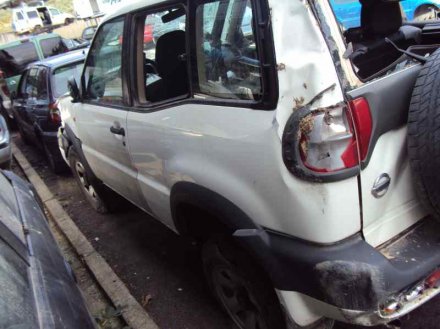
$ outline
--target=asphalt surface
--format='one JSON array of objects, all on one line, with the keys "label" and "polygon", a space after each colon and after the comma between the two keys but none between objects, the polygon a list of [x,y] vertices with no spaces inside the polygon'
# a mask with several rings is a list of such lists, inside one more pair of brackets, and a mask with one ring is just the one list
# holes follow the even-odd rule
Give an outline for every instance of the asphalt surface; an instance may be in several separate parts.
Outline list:
[{"label": "asphalt surface", "polygon": [[[189,242],[175,234],[163,225],[135,207],[130,205],[124,211],[114,214],[99,215],[87,203],[71,174],[57,176],[50,171],[41,151],[32,146],[25,145],[18,136],[14,136],[14,141],[69,214],[86,237],[90,240],[94,247],[105,259],[129,289],[133,295],[144,307],[161,329],[231,329],[235,328],[211,296],[204,281],[198,250]],[[402,320],[402,329],[440,329],[440,296],[417,310]],[[364,327],[349,326],[344,324],[337,324],[334,329],[359,329]]]}]

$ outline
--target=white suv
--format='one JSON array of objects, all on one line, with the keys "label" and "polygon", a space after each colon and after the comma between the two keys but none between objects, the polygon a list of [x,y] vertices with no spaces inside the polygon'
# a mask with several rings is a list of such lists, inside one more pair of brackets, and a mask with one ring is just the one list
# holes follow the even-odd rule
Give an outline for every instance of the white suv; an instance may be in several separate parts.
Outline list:
[{"label": "white suv", "polygon": [[[440,89],[440,55],[435,50],[440,40],[440,25],[404,22],[398,1],[362,0],[362,26],[342,32],[328,1],[253,0],[141,1],[127,5],[102,21],[91,46],[81,80],[69,82],[71,93],[58,104],[64,122],[59,134],[60,145],[85,195],[97,211],[106,212],[118,204],[114,191],[181,234],[192,237],[200,243],[207,280],[218,300],[240,329],[281,329],[289,325],[309,328],[320,325],[331,326],[334,320],[369,326],[394,321],[440,293],[440,228],[439,215],[440,157],[439,112],[435,101]],[[147,23],[160,18],[162,26],[147,27]],[[398,48],[409,50],[406,56]]]}]

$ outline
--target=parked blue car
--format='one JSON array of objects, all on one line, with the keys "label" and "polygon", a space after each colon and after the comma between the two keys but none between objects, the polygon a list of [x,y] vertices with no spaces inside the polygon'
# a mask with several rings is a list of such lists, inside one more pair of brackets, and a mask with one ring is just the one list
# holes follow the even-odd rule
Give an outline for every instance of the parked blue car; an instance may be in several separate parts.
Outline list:
[{"label": "parked blue car", "polygon": [[[361,5],[358,0],[330,0],[330,2],[336,17],[339,21],[344,27],[346,29],[360,26],[360,19]],[[440,0],[402,0],[401,3],[405,13],[408,20],[412,20],[418,15],[424,13],[431,8],[438,9],[440,8]]]}]

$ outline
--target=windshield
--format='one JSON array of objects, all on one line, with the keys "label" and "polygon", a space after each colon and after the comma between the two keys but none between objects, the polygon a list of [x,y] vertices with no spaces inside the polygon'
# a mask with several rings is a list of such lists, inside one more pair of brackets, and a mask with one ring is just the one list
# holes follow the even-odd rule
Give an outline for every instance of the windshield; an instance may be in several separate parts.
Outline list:
[{"label": "windshield", "polygon": [[81,63],[77,63],[67,66],[56,69],[53,74],[53,94],[55,98],[57,98],[63,95],[68,92],[68,87],[67,83],[68,79],[74,77],[78,81],[81,75],[84,64],[82,61]]},{"label": "windshield", "polygon": [[26,42],[21,44],[3,49],[0,50],[0,68],[3,72],[6,78],[14,77],[21,74],[28,64],[34,62],[38,60],[38,56],[37,52],[33,43],[29,42]]}]

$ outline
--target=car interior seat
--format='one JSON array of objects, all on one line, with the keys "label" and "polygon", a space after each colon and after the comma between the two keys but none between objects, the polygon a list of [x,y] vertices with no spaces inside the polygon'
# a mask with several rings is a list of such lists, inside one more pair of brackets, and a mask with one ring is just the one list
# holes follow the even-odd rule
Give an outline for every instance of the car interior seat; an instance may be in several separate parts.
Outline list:
[{"label": "car interior seat", "polygon": [[146,86],[146,96],[148,101],[155,102],[180,96],[187,94],[189,92],[187,67],[186,58],[186,39],[185,32],[180,30],[174,30],[176,31],[169,32],[159,37],[156,44],[156,53],[155,58],[157,73],[161,79]]},{"label": "car interior seat", "polygon": [[357,29],[351,29],[347,31],[346,36],[347,42],[352,42],[353,46],[353,51],[349,57],[358,70],[358,74],[361,78],[365,79],[385,69],[401,57],[401,53],[384,39],[387,38],[394,42],[400,49],[406,49],[410,46],[420,44],[422,39],[422,29],[412,26],[403,26],[403,13],[400,4],[398,0],[360,0],[362,5],[361,14],[361,27]]}]

